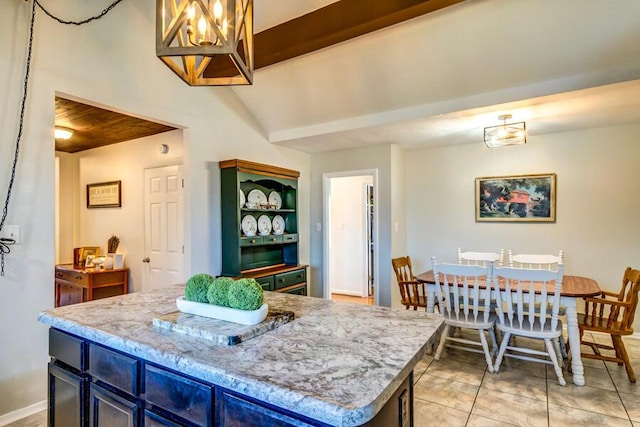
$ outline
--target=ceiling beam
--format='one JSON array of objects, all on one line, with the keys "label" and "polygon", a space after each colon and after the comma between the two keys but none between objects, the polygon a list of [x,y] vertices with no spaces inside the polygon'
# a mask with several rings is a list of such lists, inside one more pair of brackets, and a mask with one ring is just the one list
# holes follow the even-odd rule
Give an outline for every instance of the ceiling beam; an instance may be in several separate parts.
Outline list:
[{"label": "ceiling beam", "polygon": [[[254,35],[254,68],[257,69],[290,59],[393,25],[465,1],[460,0],[341,0],[317,10],[263,31]],[[214,77],[219,73],[214,67],[221,67],[213,61],[205,72],[205,77]],[[219,71],[221,75],[228,71]]]}]

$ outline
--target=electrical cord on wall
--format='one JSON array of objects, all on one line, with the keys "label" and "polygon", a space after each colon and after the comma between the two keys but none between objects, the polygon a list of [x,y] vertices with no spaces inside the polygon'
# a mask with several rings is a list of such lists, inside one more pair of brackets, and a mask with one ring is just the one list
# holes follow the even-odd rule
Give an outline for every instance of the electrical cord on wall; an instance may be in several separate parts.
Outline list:
[{"label": "electrical cord on wall", "polygon": [[[0,222],[0,233],[3,229],[8,212],[9,204],[14,183],[19,155],[21,141],[24,124],[24,117],[28,91],[32,53],[36,5],[48,16],[60,23],[67,25],[82,25],[100,19],[108,13],[123,0],[116,0],[98,14],[89,18],[79,21],[67,21],[59,18],[53,15],[41,4],[39,0],[33,0],[31,11],[31,19],[29,29],[29,37],[22,97],[20,108],[20,113],[17,138],[16,138],[13,162],[6,196],[2,215]],[[0,276],[4,276],[5,256],[10,253],[10,246],[15,244],[15,240],[8,238],[0,238]]]}]

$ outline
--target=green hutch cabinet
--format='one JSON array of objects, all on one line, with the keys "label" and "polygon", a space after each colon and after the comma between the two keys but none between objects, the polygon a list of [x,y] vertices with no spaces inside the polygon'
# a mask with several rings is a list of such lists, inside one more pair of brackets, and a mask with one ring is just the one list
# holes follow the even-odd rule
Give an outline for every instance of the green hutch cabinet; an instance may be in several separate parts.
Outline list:
[{"label": "green hutch cabinet", "polygon": [[221,178],[222,261],[222,275],[233,277],[251,277],[256,279],[265,290],[307,295],[306,265],[299,265],[298,230],[298,171],[242,160],[235,159],[220,162]]}]

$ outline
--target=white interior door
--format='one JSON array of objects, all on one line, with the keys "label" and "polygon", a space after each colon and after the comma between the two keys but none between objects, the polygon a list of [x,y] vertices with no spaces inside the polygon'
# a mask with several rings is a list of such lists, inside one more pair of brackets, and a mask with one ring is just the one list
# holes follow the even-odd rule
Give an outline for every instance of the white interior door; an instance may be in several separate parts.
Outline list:
[{"label": "white interior door", "polygon": [[145,264],[144,285],[143,289],[148,290],[161,288],[184,282],[183,272],[184,268],[183,193],[182,164],[145,170],[145,256],[143,260]]}]

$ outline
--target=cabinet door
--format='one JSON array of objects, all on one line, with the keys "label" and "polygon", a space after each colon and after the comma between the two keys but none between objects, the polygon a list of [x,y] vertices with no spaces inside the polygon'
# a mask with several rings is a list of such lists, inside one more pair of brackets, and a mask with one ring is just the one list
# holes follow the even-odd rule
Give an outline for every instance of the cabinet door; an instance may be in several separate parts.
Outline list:
[{"label": "cabinet door", "polygon": [[87,379],[71,373],[61,368],[53,363],[48,363],[48,379],[49,385],[48,408],[49,426],[54,427],[78,427],[83,426],[84,409],[86,400],[86,391]]},{"label": "cabinet door", "polygon": [[180,424],[170,420],[162,416],[148,410],[145,410],[144,415],[144,427],[181,427],[186,424]]},{"label": "cabinet door", "polygon": [[297,295],[301,295],[306,296],[307,294],[307,286],[305,285],[301,286],[296,288],[285,291],[285,293],[293,294]]},{"label": "cabinet door", "polygon": [[89,404],[90,408],[90,427],[137,427],[139,424],[139,409],[137,404],[114,394],[103,388],[91,383],[90,388]]},{"label": "cabinet door", "polygon": [[56,306],[63,306],[80,303],[84,301],[84,288],[80,286],[77,286],[58,281],[57,280],[55,284],[57,288],[58,297],[58,301],[56,301]]}]

